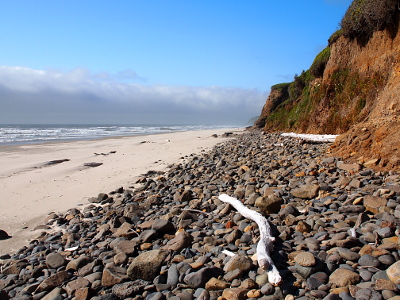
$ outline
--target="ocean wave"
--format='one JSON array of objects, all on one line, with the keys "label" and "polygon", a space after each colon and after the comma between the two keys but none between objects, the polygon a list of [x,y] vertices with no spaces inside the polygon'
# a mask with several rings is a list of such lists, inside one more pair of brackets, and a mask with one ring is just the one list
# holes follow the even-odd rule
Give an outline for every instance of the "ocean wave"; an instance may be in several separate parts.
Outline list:
[{"label": "ocean wave", "polygon": [[153,134],[170,132],[189,131],[226,128],[233,128],[238,126],[224,125],[35,125],[0,125],[0,145],[39,143],[52,141],[75,140],[86,140],[110,137],[141,135]]}]

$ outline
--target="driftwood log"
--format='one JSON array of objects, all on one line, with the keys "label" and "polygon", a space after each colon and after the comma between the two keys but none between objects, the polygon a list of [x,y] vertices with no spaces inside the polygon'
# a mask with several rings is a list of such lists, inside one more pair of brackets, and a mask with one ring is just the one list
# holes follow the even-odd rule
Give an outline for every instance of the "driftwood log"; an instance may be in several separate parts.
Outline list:
[{"label": "driftwood log", "polygon": [[271,236],[270,226],[267,220],[259,213],[244,206],[241,201],[238,200],[225,194],[221,194],[218,198],[222,201],[231,205],[244,217],[248,219],[252,220],[257,223],[260,233],[260,239],[257,245],[257,258],[259,267],[266,271],[268,275],[268,281],[273,285],[277,286],[282,282],[282,278],[278,270],[275,265],[270,256],[270,252],[272,251],[275,238]]}]

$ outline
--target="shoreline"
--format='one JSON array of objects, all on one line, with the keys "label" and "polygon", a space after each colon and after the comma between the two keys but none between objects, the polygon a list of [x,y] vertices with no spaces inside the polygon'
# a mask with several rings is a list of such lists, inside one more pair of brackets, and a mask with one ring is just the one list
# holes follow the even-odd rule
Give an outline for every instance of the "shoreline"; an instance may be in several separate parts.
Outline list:
[{"label": "shoreline", "polygon": [[[244,126],[221,126],[217,125],[213,126],[209,125],[173,125],[169,126],[157,125],[108,125],[90,124],[86,125],[78,124],[73,125],[51,124],[14,124],[16,126],[0,124],[0,146],[7,146],[30,145],[48,143],[69,142],[89,140],[94,140],[110,138],[127,137],[141,136],[157,134],[165,134],[178,132],[229,129],[242,129],[247,128]],[[6,131],[11,129],[11,133]],[[30,132],[33,128],[34,133]],[[9,133],[11,137],[7,138]],[[28,130],[25,134],[24,130]],[[60,134],[59,130],[63,131]]]},{"label": "shoreline", "polygon": [[[245,129],[230,128],[193,131],[174,132],[143,135],[106,137],[93,140],[56,141],[34,144],[12,145],[0,145],[0,164],[2,168],[0,172],[0,188],[2,195],[0,202],[0,229],[4,230],[13,238],[0,241],[0,255],[16,251],[40,234],[40,230],[32,231],[36,226],[42,224],[45,217],[52,212],[64,212],[75,207],[89,204],[88,198],[95,197],[100,193],[110,192],[121,187],[129,187],[141,175],[151,170],[160,171],[166,169],[168,165],[179,162],[180,158],[211,149],[215,145],[228,139],[220,136],[226,132],[243,133]],[[84,166],[91,163],[102,164],[96,167]],[[216,133],[218,137],[211,137]]]}]

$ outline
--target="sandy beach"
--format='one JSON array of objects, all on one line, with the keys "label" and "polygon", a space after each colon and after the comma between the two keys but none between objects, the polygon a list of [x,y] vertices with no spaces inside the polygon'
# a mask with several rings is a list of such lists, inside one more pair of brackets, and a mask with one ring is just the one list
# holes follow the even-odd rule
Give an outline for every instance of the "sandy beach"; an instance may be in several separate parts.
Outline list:
[{"label": "sandy beach", "polygon": [[[64,212],[71,208],[88,204],[88,198],[97,196],[101,192],[107,193],[121,187],[127,188],[133,185],[136,179],[142,174],[150,170],[165,170],[169,164],[177,162],[183,157],[209,149],[215,145],[226,140],[221,134],[227,132],[242,133],[242,129],[218,129],[214,130],[193,131],[141,136],[123,137],[84,141],[76,141],[8,146],[0,146],[0,189],[1,193],[0,204],[0,229],[5,230],[12,238],[0,241],[0,255],[15,252],[40,234],[41,230],[32,230],[38,225],[42,224],[46,216],[51,212]],[[102,163],[96,167],[85,166],[89,163]],[[211,137],[216,133],[218,137]],[[57,160],[66,160],[61,163]]]}]

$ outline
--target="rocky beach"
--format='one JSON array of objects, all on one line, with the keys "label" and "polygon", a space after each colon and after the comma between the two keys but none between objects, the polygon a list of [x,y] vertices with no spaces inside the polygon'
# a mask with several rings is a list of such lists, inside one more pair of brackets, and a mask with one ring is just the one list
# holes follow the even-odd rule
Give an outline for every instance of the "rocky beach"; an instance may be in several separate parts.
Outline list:
[{"label": "rocky beach", "polygon": [[16,251],[38,235],[33,229],[40,224],[50,212],[62,213],[73,207],[82,206],[88,203],[87,199],[102,192],[111,190],[121,186],[128,187],[142,174],[150,170],[162,171],[170,164],[179,161],[181,157],[202,151],[210,150],[214,145],[224,141],[227,137],[226,132],[237,133],[244,132],[239,128],[197,130],[157,134],[139,135],[119,137],[119,136],[91,140],[59,141],[28,144],[6,145],[0,144],[0,188],[2,195],[0,199],[0,229],[5,230],[12,238],[5,241],[0,240],[0,255]]},{"label": "rocky beach", "polygon": [[[400,201],[400,176],[394,171],[374,171],[372,161],[362,164],[350,163],[329,155],[330,144],[301,140],[297,138],[251,131],[235,135],[212,148],[183,156],[177,162],[169,164],[166,169],[149,168],[129,186],[119,187],[93,194],[84,205],[77,206],[61,213],[49,213],[36,227],[36,238],[17,251],[2,254],[0,258],[0,299],[139,299],[153,300],[160,299],[227,299],[286,299],[399,299],[400,269],[399,235]],[[246,206],[263,214],[269,221],[275,241],[271,257],[283,278],[279,286],[270,285],[266,272],[258,266],[255,252],[260,233],[256,223],[244,218],[229,205],[220,201],[217,196],[224,193],[241,200]],[[0,238],[7,238],[7,232],[0,232]]]}]

